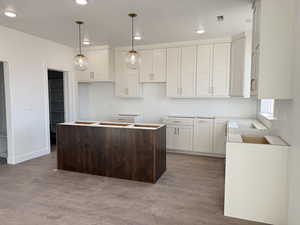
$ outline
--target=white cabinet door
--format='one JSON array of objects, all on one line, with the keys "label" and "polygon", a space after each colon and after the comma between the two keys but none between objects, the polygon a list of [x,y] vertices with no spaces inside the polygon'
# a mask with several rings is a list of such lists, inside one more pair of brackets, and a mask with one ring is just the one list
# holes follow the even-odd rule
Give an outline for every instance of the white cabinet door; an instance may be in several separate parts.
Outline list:
[{"label": "white cabinet door", "polygon": [[181,50],[181,80],[180,95],[183,97],[195,97],[195,89],[196,81],[195,83],[196,75],[196,65],[197,51],[197,47],[195,46],[191,46],[189,47],[183,47]]},{"label": "white cabinet door", "polygon": [[225,155],[226,153],[226,131],[227,121],[223,120],[217,119],[215,120],[214,133],[214,144],[213,153]]},{"label": "white cabinet door", "polygon": [[92,80],[90,74],[91,73],[87,70],[85,71],[75,71],[76,77],[78,82],[91,82]]},{"label": "white cabinet door", "polygon": [[230,96],[238,97],[242,97],[244,94],[244,85],[245,65],[245,55],[246,39],[247,38],[243,37],[232,41],[231,56],[231,73]]},{"label": "white cabinet door", "polygon": [[170,97],[176,97],[180,96],[180,68],[181,62],[180,64],[181,53],[181,49],[179,48],[168,48],[167,51],[167,96]]},{"label": "white cabinet door", "polygon": [[116,75],[115,88],[115,92],[116,96],[123,97],[141,97],[142,95],[142,89],[139,82],[139,71],[137,70],[129,69],[126,64],[124,58],[125,60],[126,53],[124,52],[119,52],[116,56]]},{"label": "white cabinet door", "polygon": [[166,82],[166,49],[157,49],[153,50],[153,71],[154,77],[150,79],[153,82]]},{"label": "white cabinet door", "polygon": [[200,45],[198,46],[197,65],[197,96],[200,97],[204,97],[211,96],[212,94],[212,78],[211,73],[212,65],[212,61],[213,45]]},{"label": "white cabinet door", "polygon": [[153,50],[142,50],[140,51],[139,51],[141,58],[140,70],[141,82],[148,82],[154,79],[153,68]]},{"label": "white cabinet door", "polygon": [[104,49],[88,49],[84,54],[87,56],[88,60],[88,67],[86,71],[76,71],[77,79],[80,82],[91,82],[112,81],[112,79],[110,67],[112,58],[110,57],[111,53],[110,49],[106,48]]},{"label": "white cabinet door", "polygon": [[213,64],[213,90],[214,96],[223,97],[228,97],[229,95],[230,69],[230,49],[231,45],[228,43],[223,43],[221,44],[216,44],[214,45]]},{"label": "white cabinet door", "polygon": [[168,125],[167,128],[167,148],[173,150],[188,151],[192,151],[193,137],[193,130],[192,126],[180,126]]},{"label": "white cabinet door", "polygon": [[167,126],[166,133],[166,148],[171,150],[175,150],[177,145],[177,141],[178,139],[176,133],[178,128],[173,126]]},{"label": "white cabinet door", "polygon": [[90,71],[90,75],[92,80],[95,81],[108,81],[109,79],[109,51],[107,50],[92,50],[87,52],[88,62],[88,71]]},{"label": "white cabinet door", "polygon": [[178,127],[177,134],[177,138],[176,145],[177,143],[176,149],[184,151],[192,151],[193,146],[193,128],[191,127],[187,127],[181,126],[183,127]]},{"label": "white cabinet door", "polygon": [[197,119],[195,122],[195,131],[194,142],[194,146],[193,150],[196,152],[210,153],[214,152],[212,150],[213,130],[213,119]]},{"label": "white cabinet door", "polygon": [[141,56],[141,63],[140,70],[141,82],[166,82],[166,49],[152,49],[150,50],[143,50],[139,51]]}]

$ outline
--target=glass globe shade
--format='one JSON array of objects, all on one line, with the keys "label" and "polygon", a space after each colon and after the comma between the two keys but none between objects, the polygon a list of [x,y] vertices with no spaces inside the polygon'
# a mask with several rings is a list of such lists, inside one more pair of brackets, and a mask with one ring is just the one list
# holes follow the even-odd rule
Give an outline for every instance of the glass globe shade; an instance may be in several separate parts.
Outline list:
[{"label": "glass globe shade", "polygon": [[126,63],[128,67],[128,68],[133,69],[138,69],[140,64],[141,60],[140,56],[137,51],[131,50],[133,51],[129,51],[126,57]]},{"label": "glass globe shade", "polygon": [[81,54],[77,54],[79,55],[76,55],[74,59],[75,69],[80,71],[84,71],[86,70],[88,65],[88,61],[87,57]]}]

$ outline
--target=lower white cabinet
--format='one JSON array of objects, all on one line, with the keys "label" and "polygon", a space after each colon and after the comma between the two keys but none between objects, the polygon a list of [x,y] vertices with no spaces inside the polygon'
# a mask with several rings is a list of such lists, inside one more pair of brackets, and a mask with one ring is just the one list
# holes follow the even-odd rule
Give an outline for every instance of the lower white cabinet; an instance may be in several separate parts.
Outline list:
[{"label": "lower white cabinet", "polygon": [[168,118],[163,121],[163,123],[167,124],[167,149],[172,150],[176,150],[185,152],[210,154],[217,156],[221,156],[226,154],[226,137],[227,121],[226,119],[204,118],[174,118]]},{"label": "lower white cabinet", "polygon": [[213,133],[214,123],[214,119],[195,119],[194,134],[194,144],[193,151],[197,152],[208,153],[213,153]]},{"label": "lower white cabinet", "polygon": [[227,124],[227,120],[217,119],[215,119],[214,124],[214,142],[213,153],[225,155],[226,153],[226,134]]},{"label": "lower white cabinet", "polygon": [[171,125],[167,126],[167,148],[172,150],[191,151],[192,151],[193,135],[193,128],[190,126],[178,126]]}]

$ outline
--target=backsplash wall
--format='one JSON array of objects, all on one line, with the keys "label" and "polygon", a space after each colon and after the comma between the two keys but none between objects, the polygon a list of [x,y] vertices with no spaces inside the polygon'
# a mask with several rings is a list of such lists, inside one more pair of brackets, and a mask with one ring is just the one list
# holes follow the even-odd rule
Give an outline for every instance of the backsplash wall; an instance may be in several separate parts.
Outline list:
[{"label": "backsplash wall", "polygon": [[91,84],[79,84],[78,92],[79,98],[79,119],[84,120],[110,120],[112,114],[121,113],[139,113],[143,114],[145,122],[158,123],[162,117],[171,114],[196,114],[206,116],[229,117],[256,117],[257,100],[253,99],[233,98],[225,99],[172,99],[166,97],[166,85],[162,83],[154,84],[144,84],[143,93],[144,98],[138,99],[120,98],[114,96],[114,85],[111,83],[95,83]]}]

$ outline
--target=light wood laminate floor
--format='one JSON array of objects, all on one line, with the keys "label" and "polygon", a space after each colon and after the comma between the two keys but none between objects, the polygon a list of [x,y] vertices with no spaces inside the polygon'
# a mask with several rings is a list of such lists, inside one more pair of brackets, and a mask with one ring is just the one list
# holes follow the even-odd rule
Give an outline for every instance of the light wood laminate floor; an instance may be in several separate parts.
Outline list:
[{"label": "light wood laminate floor", "polygon": [[224,169],[224,160],[204,157],[167,154],[167,171],[156,185],[130,181],[56,170],[56,152],[52,152],[50,155],[36,159],[14,166],[0,166],[0,225],[7,225],[258,225],[258,223],[223,217]]}]

